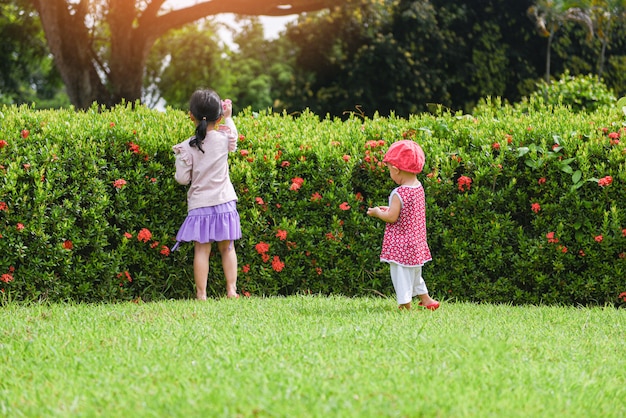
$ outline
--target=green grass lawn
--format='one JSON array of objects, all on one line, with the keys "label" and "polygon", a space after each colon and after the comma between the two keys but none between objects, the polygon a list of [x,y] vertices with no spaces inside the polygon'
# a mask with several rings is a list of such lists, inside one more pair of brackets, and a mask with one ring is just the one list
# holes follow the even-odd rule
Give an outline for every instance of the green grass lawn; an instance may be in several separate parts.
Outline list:
[{"label": "green grass lawn", "polygon": [[145,417],[490,417],[626,417],[626,311],[611,308],[525,307],[445,303],[436,311],[399,312],[392,298],[290,297],[197,301],[172,301],[157,303],[105,305],[23,305],[10,303],[0,309],[0,415],[12,417],[96,416]]}]

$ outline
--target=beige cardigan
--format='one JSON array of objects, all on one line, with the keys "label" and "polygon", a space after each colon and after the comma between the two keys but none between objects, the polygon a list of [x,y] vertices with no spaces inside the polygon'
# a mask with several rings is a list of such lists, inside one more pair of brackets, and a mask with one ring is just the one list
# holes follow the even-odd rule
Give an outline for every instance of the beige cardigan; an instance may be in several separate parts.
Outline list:
[{"label": "beige cardigan", "polygon": [[237,199],[236,193],[230,180],[228,162],[228,153],[236,150],[238,133],[232,118],[226,118],[224,122],[218,129],[208,131],[202,145],[204,154],[198,148],[189,146],[191,138],[172,147],[176,157],[175,168],[175,180],[179,183],[185,185],[191,183],[187,195],[188,211],[198,208],[223,204]]}]

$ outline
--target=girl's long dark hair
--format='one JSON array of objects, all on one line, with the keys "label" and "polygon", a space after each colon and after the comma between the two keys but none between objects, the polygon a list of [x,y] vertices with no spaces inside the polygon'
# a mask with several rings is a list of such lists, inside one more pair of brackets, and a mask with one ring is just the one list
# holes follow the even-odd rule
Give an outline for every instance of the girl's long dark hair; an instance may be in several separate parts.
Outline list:
[{"label": "girl's long dark hair", "polygon": [[207,128],[209,123],[218,121],[223,113],[220,97],[216,92],[210,89],[201,89],[195,91],[190,98],[190,111],[198,123],[196,128],[195,137],[191,139],[190,144],[192,147],[196,147],[203,153],[202,145],[203,141],[206,136]]}]

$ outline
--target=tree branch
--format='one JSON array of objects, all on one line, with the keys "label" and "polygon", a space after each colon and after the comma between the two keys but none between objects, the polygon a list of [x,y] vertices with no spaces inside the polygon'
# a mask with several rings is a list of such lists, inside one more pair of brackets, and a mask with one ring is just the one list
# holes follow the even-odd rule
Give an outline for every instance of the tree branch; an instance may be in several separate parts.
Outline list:
[{"label": "tree branch", "polygon": [[[262,1],[256,0],[210,0],[185,8],[172,11],[157,17],[146,15],[146,24],[155,32],[157,37],[168,31],[208,16],[226,13],[230,13],[242,15],[267,16],[283,16],[324,9],[333,6],[338,1],[324,0],[266,0]],[[148,24],[149,19],[153,24]],[[155,3],[163,3],[160,0]],[[147,11],[153,5],[149,5]]]}]

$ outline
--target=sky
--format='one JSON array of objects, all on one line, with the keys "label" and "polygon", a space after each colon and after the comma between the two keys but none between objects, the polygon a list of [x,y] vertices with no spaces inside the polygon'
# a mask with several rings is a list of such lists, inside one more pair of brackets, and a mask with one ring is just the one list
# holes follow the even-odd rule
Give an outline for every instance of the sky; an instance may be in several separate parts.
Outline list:
[{"label": "sky", "polygon": [[[274,39],[278,37],[279,33],[283,31],[286,24],[297,19],[297,15],[289,15],[287,16],[274,17],[266,16],[259,16],[260,20],[263,25],[265,37],[267,39]],[[203,1],[201,0],[166,0],[163,7],[172,7],[176,9],[191,5]],[[231,26],[235,26],[235,22],[234,15],[230,14],[224,14],[215,16],[218,21],[225,23]],[[230,37],[225,30],[222,35],[227,38]]]}]

